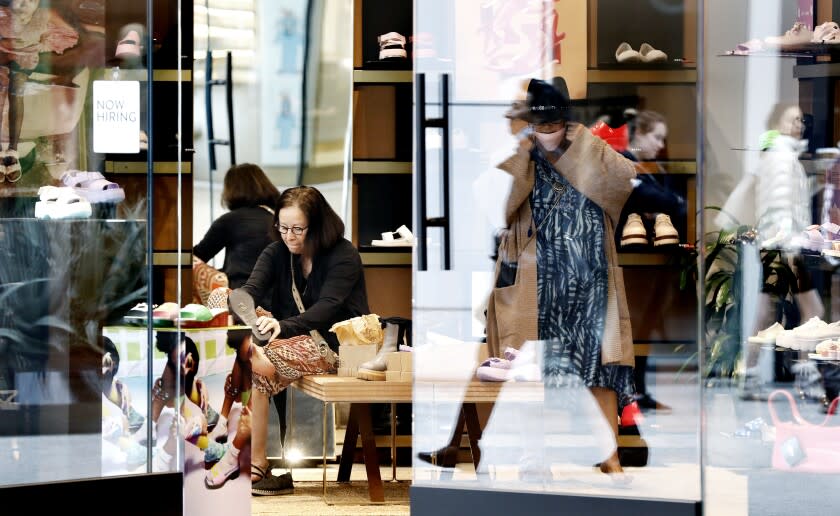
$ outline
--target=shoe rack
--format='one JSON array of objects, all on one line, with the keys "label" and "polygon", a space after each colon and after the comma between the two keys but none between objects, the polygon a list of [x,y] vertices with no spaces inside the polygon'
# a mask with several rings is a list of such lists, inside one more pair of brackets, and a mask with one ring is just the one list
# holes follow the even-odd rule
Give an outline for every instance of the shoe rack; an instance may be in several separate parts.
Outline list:
[{"label": "shoe rack", "polygon": [[[120,79],[141,81],[141,127],[151,139],[152,165],[153,218],[152,222],[154,257],[151,279],[155,304],[173,300],[183,306],[191,301],[192,194],[193,126],[193,5],[186,1],[153,0],[152,50],[144,49],[140,62],[120,67]],[[126,205],[132,205],[147,197],[148,149],[136,154],[90,155],[90,162],[99,163],[107,179],[119,183],[126,191]],[[105,43],[105,56],[114,57],[118,38],[109,36],[118,34],[120,27],[133,23],[145,24],[146,16],[145,3],[126,4],[117,0],[108,0],[106,8],[106,26],[109,30]],[[152,128],[145,127],[146,101],[149,90],[153,99]],[[120,65],[119,61],[110,58],[98,73],[102,76],[111,75],[113,65]],[[181,6],[181,55],[178,54],[178,2]],[[146,63],[149,55],[152,59],[153,71],[151,84],[147,79]],[[181,265],[181,299],[177,297],[178,265]],[[178,121],[178,92],[179,86],[182,99],[180,128]],[[177,212],[180,182],[181,212]],[[181,248],[179,253],[178,237],[179,225],[181,234]],[[178,149],[179,137],[182,147],[180,155]]]},{"label": "shoe rack", "polygon": [[[381,233],[396,230],[400,225],[412,226],[412,83],[411,56],[408,41],[412,31],[412,2],[408,0],[354,0],[353,100],[352,175],[352,241],[359,249],[365,269],[365,278],[371,310],[383,317],[396,316],[411,318],[412,247],[373,247],[372,240],[381,238]],[[395,31],[406,38],[407,59],[380,61],[378,36]]]},{"label": "shoe rack", "polygon": [[[682,244],[694,244],[697,226],[696,166],[697,24],[696,0],[683,0],[682,9],[664,12],[647,3],[627,2],[620,0],[588,0],[587,83],[587,120],[599,117],[600,102],[631,101],[637,110],[648,109],[661,113],[666,119],[668,130],[665,154],[658,163],[641,164],[647,173],[668,175],[675,189],[687,200],[687,217],[683,224],[675,223]],[[631,314],[634,341],[637,355],[672,353],[674,344],[694,344],[696,340],[696,322],[697,304],[695,292],[679,290],[680,271],[679,258],[686,251],[676,246],[655,247],[650,244],[641,248],[633,246],[632,251],[619,249],[619,260],[624,269],[624,276]],[[637,51],[645,43],[666,53],[667,61],[653,63],[618,63],[615,51],[623,41]],[[622,21],[629,19],[645,19],[647,23],[630,26]],[[654,229],[650,224],[648,234],[652,242]],[[638,13],[640,8],[651,12]]]}]

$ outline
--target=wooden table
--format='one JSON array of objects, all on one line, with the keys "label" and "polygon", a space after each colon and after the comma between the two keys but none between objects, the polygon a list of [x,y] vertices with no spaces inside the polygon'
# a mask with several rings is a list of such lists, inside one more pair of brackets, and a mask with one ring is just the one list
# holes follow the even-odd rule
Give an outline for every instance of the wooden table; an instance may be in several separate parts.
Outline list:
[{"label": "wooden table", "polygon": [[[482,435],[476,407],[477,403],[494,403],[503,387],[507,393],[514,393],[521,401],[543,401],[543,384],[533,382],[513,382],[497,383],[474,381],[468,383],[449,381],[381,382],[332,375],[314,375],[304,377],[291,385],[298,390],[323,402],[322,419],[326,436],[327,402],[349,402],[351,406],[347,428],[342,449],[337,480],[341,482],[349,482],[357,440],[360,434],[371,502],[384,502],[384,490],[372,427],[370,403],[392,403],[391,438],[393,468],[396,463],[396,428],[394,417],[396,403],[411,402],[413,391],[419,393],[425,400],[427,396],[437,402],[461,402],[461,407],[455,431],[461,433],[466,426],[474,464],[477,468],[480,456],[478,443]],[[323,495],[326,499],[326,438],[323,444]]]},{"label": "wooden table", "polygon": [[[334,375],[311,375],[294,382],[291,386],[304,393],[323,402],[322,422],[324,427],[322,435],[327,436],[327,402],[351,402],[349,417],[342,450],[337,481],[349,483],[357,439],[361,435],[364,460],[368,481],[370,499],[374,502],[384,502],[384,488],[380,472],[370,409],[370,403],[391,403],[391,432],[392,468],[396,467],[396,444],[395,403],[412,401],[412,382],[402,382],[368,381],[350,377],[341,377]],[[326,500],[326,437],[323,442],[323,495]]]}]

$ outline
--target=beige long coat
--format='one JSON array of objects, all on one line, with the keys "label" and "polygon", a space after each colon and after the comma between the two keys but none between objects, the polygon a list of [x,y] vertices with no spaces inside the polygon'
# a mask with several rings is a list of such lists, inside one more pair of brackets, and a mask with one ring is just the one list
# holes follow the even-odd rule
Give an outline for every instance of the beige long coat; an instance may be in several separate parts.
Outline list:
[{"label": "beige long coat", "polygon": [[[633,343],[622,270],[619,264],[614,240],[615,228],[622,208],[633,188],[631,181],[636,175],[634,165],[581,125],[570,125],[566,136],[572,144],[554,163],[555,170],[564,176],[572,186],[600,207],[604,213],[604,245],[609,265],[607,310],[601,348],[603,364],[634,365]],[[534,187],[534,165],[527,150],[523,148],[497,167],[513,175],[514,180],[506,206],[507,234],[500,246],[497,273],[501,262],[506,259],[519,262],[515,285],[494,289],[488,302],[487,319],[487,338],[491,356],[500,356],[505,346],[519,348],[525,340],[538,340],[536,239],[528,236],[537,232],[532,219],[529,197]]]}]

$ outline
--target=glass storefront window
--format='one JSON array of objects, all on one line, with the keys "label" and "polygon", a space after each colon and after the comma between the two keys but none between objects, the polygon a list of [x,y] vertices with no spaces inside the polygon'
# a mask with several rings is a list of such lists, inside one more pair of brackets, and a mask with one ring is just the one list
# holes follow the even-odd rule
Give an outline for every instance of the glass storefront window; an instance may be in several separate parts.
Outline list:
[{"label": "glass storefront window", "polygon": [[181,187],[190,181],[191,115],[178,95],[191,80],[191,62],[179,58],[181,3],[54,0],[50,2],[8,2],[0,10],[0,34],[4,42],[0,51],[0,258],[0,488],[163,472],[179,472],[183,445],[165,438],[178,431],[178,417],[161,417],[180,395],[181,345],[152,328],[164,317],[174,326],[182,291],[179,278],[183,264],[181,214],[192,208],[182,205]]},{"label": "glass storefront window", "polygon": [[832,2],[776,1],[740,3],[706,2],[703,123],[705,254],[705,351],[703,369],[705,504],[707,514],[726,506],[732,514],[763,514],[804,513],[834,504],[836,490],[826,488],[840,467],[833,444],[839,432],[829,406],[838,394],[835,383],[837,302],[835,286],[837,222],[834,205],[837,132],[833,42],[836,32],[837,4]]},{"label": "glass storefront window", "polygon": [[667,506],[692,507],[701,500],[701,413],[696,265],[698,177],[697,127],[698,69],[698,5],[694,2],[591,2],[417,2],[414,12],[416,36],[427,51],[414,57],[417,161],[415,188],[423,192],[415,209],[420,238],[415,252],[414,297],[415,350],[414,403],[414,480],[420,510],[425,496],[452,490],[481,497],[493,493],[558,494],[588,498],[629,498],[654,500]]}]

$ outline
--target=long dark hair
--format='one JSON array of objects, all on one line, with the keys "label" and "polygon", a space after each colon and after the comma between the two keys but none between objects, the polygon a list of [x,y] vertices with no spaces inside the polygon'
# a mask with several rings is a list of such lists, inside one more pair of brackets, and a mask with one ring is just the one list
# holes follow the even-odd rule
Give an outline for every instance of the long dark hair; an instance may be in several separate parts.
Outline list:
[{"label": "long dark hair", "polygon": [[334,247],[343,237],[345,229],[344,223],[327,202],[322,193],[316,188],[309,186],[298,186],[283,191],[276,206],[272,236],[280,240],[280,235],[276,228],[279,221],[279,213],[281,209],[294,206],[300,209],[307,218],[308,226],[304,246],[307,256],[314,257],[324,250]]},{"label": "long dark hair", "polygon": [[273,207],[278,203],[280,196],[279,190],[274,186],[260,167],[251,163],[244,163],[230,167],[225,175],[221,200],[223,206],[230,210],[246,207],[255,207],[261,205]]}]

